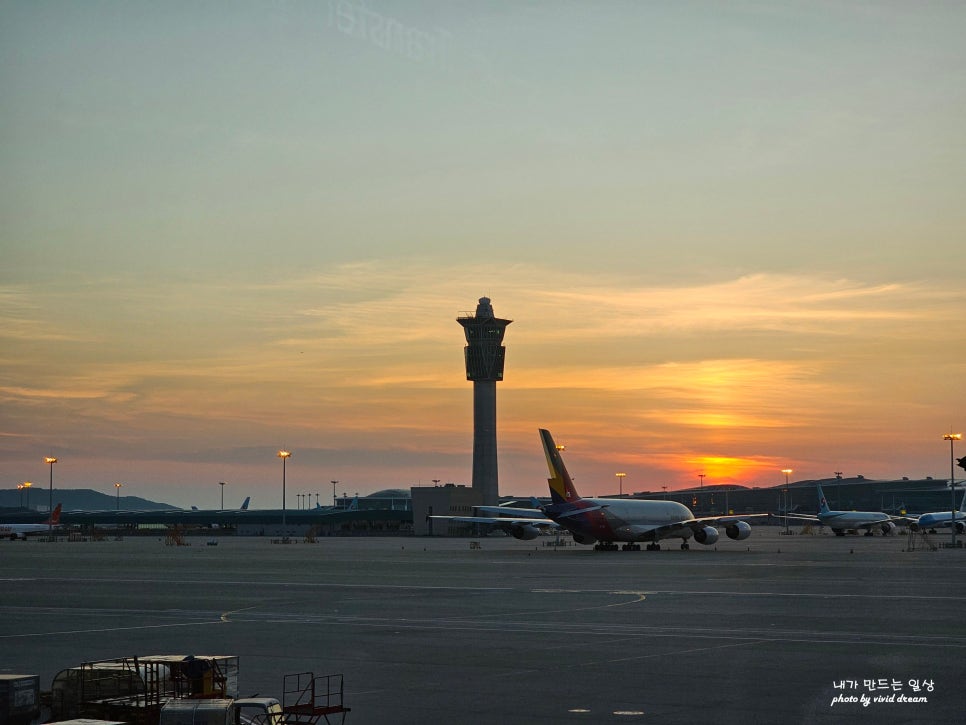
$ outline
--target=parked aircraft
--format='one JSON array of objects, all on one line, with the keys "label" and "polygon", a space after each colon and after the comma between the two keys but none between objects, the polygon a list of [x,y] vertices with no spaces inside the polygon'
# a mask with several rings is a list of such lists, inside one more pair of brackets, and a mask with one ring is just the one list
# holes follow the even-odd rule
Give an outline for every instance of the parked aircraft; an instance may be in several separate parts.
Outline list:
[{"label": "parked aircraft", "polygon": [[[245,498],[245,499],[241,506],[236,510],[248,510],[251,498],[250,496]],[[191,508],[192,511],[199,511],[200,509],[196,506],[192,505]],[[231,510],[230,508],[225,510]]]},{"label": "parked aircraft", "polygon": [[966,492],[964,492],[963,498],[959,510],[955,512],[955,520],[951,510],[926,513],[922,514],[913,522],[912,527],[917,530],[934,530],[937,528],[949,528],[954,519],[957,533],[962,533],[966,532]]},{"label": "parked aircraft", "polygon": [[[623,542],[622,550],[641,550],[639,542],[648,541],[647,550],[660,550],[660,541],[668,539],[682,539],[681,548],[688,549],[690,538],[703,545],[713,545],[719,538],[718,525],[724,526],[727,537],[736,540],[746,539],[751,533],[750,525],[737,516],[704,517],[696,518],[688,508],[678,502],[654,500],[597,498],[583,498],[577,492],[549,431],[539,430],[550,474],[548,481],[551,495],[551,504],[521,510],[525,515],[510,517],[496,515],[465,517],[439,516],[434,517],[460,522],[482,524],[503,528],[516,538],[533,539],[544,529],[567,529],[578,544],[595,545],[596,550],[618,550],[618,542]],[[484,511],[495,514],[504,513],[497,507],[481,507]]]},{"label": "parked aircraft", "polygon": [[856,532],[860,529],[865,529],[865,536],[873,536],[873,529],[877,528],[885,535],[890,535],[896,532],[898,523],[908,523],[911,517],[893,516],[883,512],[855,511],[840,511],[830,510],[821,486],[816,484],[819,507],[819,513],[815,516],[810,516],[798,514],[788,515],[790,519],[814,522],[824,526],[829,526],[837,536],[843,536],[848,532]]},{"label": "parked aircraft", "polygon": [[51,526],[58,527],[62,506],[59,502],[46,522],[35,524],[24,524],[18,523],[0,524],[0,537],[12,540],[21,539],[25,539],[28,535],[45,533],[49,532]]}]

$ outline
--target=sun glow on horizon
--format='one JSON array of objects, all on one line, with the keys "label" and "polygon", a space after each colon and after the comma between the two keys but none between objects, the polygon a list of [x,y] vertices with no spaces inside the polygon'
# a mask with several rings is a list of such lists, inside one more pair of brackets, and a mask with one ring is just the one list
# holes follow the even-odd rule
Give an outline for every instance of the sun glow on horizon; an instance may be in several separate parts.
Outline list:
[{"label": "sun glow on horizon", "polygon": [[[771,459],[755,458],[746,458],[704,455],[686,459],[679,472],[681,477],[685,476],[688,471],[697,471],[705,474],[704,485],[727,483],[746,485],[765,481],[774,468],[774,463]],[[698,476],[695,472],[692,477]]]}]

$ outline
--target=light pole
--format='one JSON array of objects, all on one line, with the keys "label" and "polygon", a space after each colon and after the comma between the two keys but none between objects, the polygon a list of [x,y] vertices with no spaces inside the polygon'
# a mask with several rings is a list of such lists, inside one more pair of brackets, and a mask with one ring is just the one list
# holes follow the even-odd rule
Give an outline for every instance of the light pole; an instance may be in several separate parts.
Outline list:
[{"label": "light pole", "polygon": [[285,490],[286,484],[286,464],[287,458],[291,456],[291,452],[283,449],[278,451],[277,456],[282,459],[283,463],[282,494],[282,523],[283,529],[286,525],[286,494]]},{"label": "light pole", "polygon": [[224,510],[224,488],[227,482],[221,481],[220,480],[219,484],[221,491],[221,510]]},{"label": "light pole", "polygon": [[26,491],[26,507],[29,511],[29,491],[32,486],[32,482],[27,481],[22,484],[23,489]]},{"label": "light pole", "polygon": [[950,522],[951,536],[951,544],[954,549],[956,546],[956,515],[957,511],[955,489],[954,452],[954,441],[962,439],[962,433],[949,433],[944,435],[943,439],[950,441],[950,464],[951,516]]},{"label": "light pole", "polygon": [[333,489],[333,507],[335,507],[337,503],[336,487],[339,482],[338,480],[331,480],[330,482],[332,483]]},{"label": "light pole", "polygon": [[58,462],[58,458],[49,456],[44,458],[44,462],[50,466],[49,487],[49,515],[48,519],[49,525],[49,531],[48,536],[49,540],[53,541],[53,533],[52,529],[53,525],[52,487],[52,477],[53,465]]},{"label": "light pole", "polygon": [[116,491],[116,512],[120,513],[119,512],[119,496],[120,490],[123,484],[118,482],[114,484]]},{"label": "light pole", "polygon": [[789,521],[788,517],[789,509],[789,476],[794,470],[786,468],[781,471],[785,476],[785,532],[787,536],[789,533]]},{"label": "light pole", "polygon": [[618,472],[614,474],[619,479],[619,498],[623,497],[622,489],[623,479],[628,475],[624,472]]}]

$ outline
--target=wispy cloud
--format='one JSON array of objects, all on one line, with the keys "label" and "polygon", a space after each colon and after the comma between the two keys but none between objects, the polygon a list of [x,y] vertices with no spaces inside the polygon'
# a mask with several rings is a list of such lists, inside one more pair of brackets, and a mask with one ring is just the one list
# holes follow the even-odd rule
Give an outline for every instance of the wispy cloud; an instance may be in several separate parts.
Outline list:
[{"label": "wispy cloud", "polygon": [[[54,285],[26,305],[19,290],[7,291],[5,314],[44,329],[69,316],[69,334],[43,339],[10,339],[0,371],[4,434],[43,431],[77,450],[116,447],[154,459],[238,446],[256,448],[285,435],[290,444],[324,440],[336,451],[382,446],[388,438],[396,448],[451,453],[463,450],[470,424],[457,313],[474,309],[477,297],[488,293],[498,315],[516,320],[507,332],[508,369],[501,391],[501,425],[508,457],[529,456],[536,424],[568,430],[593,466],[609,468],[619,461],[643,475],[687,480],[698,466],[736,479],[771,469],[788,447],[782,431],[848,430],[847,416],[877,415],[872,377],[854,373],[864,365],[875,371],[890,363],[866,352],[908,345],[918,331],[952,325],[963,298],[961,291],[901,281],[867,284],[853,280],[760,274],[701,284],[655,286],[591,281],[551,269],[517,266],[484,290],[472,274],[423,261],[409,264],[357,263],[299,277],[250,283],[224,278],[152,284],[118,278],[85,286],[82,299]],[[922,370],[946,363],[913,349],[905,354],[925,357]]]}]

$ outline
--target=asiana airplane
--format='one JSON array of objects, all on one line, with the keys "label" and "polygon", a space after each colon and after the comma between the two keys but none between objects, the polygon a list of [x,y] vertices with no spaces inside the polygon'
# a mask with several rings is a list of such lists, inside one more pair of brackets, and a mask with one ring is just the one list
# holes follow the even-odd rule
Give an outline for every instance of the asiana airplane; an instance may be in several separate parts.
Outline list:
[{"label": "asiana airplane", "polygon": [[[530,509],[510,509],[506,507],[479,507],[478,512],[498,514],[491,516],[434,516],[430,518],[500,527],[516,538],[530,540],[547,530],[564,529],[570,532],[577,544],[594,545],[595,550],[616,551],[620,542],[624,551],[641,551],[640,542],[648,542],[646,550],[660,550],[662,540],[681,539],[681,549],[687,550],[691,539],[702,545],[711,546],[719,540],[718,526],[723,526],[727,537],[739,541],[750,537],[752,527],[739,516],[695,517],[687,507],[675,501],[598,498],[583,498],[578,494],[549,430],[539,430],[549,470],[550,504]],[[499,516],[510,511],[519,511],[526,516]],[[753,514],[750,516],[765,516],[769,514]]]}]

